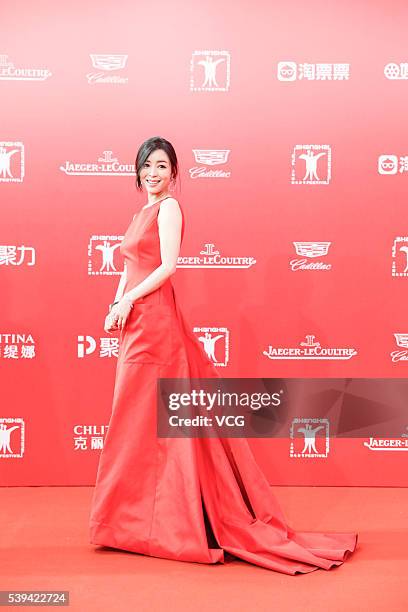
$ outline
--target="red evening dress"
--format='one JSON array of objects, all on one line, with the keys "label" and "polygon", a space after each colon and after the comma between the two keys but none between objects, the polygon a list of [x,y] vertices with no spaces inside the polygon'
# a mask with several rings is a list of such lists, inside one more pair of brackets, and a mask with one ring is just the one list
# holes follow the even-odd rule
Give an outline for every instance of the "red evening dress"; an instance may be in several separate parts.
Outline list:
[{"label": "red evening dress", "polygon": [[[290,528],[264,474],[258,465],[245,438],[157,438],[156,378],[208,378],[219,376],[218,371],[189,327],[181,312],[170,278],[157,289],[135,302],[120,336],[111,418],[99,462],[90,515],[90,543],[173,560],[204,563],[224,562],[224,551],[253,564],[290,575],[338,566],[355,550],[358,535],[354,533],[330,533],[294,531]],[[127,266],[127,284],[124,291],[137,285],[161,264],[157,216],[163,199],[135,214],[119,247]]]}]

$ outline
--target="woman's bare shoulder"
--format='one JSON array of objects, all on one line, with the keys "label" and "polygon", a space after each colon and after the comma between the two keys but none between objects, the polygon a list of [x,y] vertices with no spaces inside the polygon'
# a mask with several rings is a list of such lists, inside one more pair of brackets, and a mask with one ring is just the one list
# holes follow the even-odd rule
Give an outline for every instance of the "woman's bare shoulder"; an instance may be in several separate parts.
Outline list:
[{"label": "woman's bare shoulder", "polygon": [[162,200],[161,205],[162,206],[167,206],[169,205],[174,207],[175,206],[179,206],[179,204],[178,200],[174,197],[170,196],[172,197],[167,197]]},{"label": "woman's bare shoulder", "polygon": [[161,203],[160,201],[159,214],[162,210],[166,211],[173,212],[181,212],[181,207],[177,199],[173,197],[170,197],[163,199]]}]

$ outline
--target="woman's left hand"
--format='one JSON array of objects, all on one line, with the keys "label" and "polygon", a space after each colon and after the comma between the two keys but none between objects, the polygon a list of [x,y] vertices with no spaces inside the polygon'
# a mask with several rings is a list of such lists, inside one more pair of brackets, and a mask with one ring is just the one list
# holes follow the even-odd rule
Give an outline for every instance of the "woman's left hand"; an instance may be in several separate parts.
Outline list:
[{"label": "woman's left hand", "polygon": [[113,319],[116,323],[118,329],[121,330],[123,329],[126,323],[128,317],[132,308],[132,302],[127,298],[122,298],[119,302],[112,307],[111,314],[113,315]]}]

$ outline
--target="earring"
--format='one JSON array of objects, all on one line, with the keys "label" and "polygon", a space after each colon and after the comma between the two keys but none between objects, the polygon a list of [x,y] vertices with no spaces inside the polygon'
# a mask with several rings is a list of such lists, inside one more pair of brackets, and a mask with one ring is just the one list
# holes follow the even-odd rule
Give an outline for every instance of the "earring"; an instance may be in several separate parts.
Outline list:
[{"label": "earring", "polygon": [[170,182],[169,190],[172,191],[174,191],[175,187],[175,181],[173,178]]}]

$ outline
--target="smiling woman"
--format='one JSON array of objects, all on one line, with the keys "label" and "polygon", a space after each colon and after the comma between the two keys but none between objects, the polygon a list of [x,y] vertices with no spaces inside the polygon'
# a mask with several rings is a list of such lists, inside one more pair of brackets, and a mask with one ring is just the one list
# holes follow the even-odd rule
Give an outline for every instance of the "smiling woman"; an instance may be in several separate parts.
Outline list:
[{"label": "smiling woman", "polygon": [[126,232],[120,248],[126,262],[127,273],[122,296],[113,307],[105,326],[106,331],[120,330],[120,338],[112,412],[99,464],[90,517],[90,539],[92,543],[174,560],[208,563],[224,562],[224,551],[257,565],[288,574],[305,573],[340,565],[356,546],[358,534],[295,532],[288,526],[266,478],[256,462],[246,438],[157,438],[157,378],[197,379],[219,377],[218,371],[187,324],[181,311],[171,282],[184,233],[184,217],[180,203],[166,192],[177,176],[177,159],[172,145],[164,139],[156,137],[142,144],[136,159],[137,186],[147,190],[148,202],[135,216]]},{"label": "smiling woman", "polygon": [[152,137],[141,146],[137,154],[135,163],[136,177],[136,187],[141,191],[145,186],[148,197],[148,204],[153,203],[160,194],[166,193],[169,189],[171,184],[174,183],[178,174],[178,162],[176,154],[172,145],[165,140],[159,137]]}]

